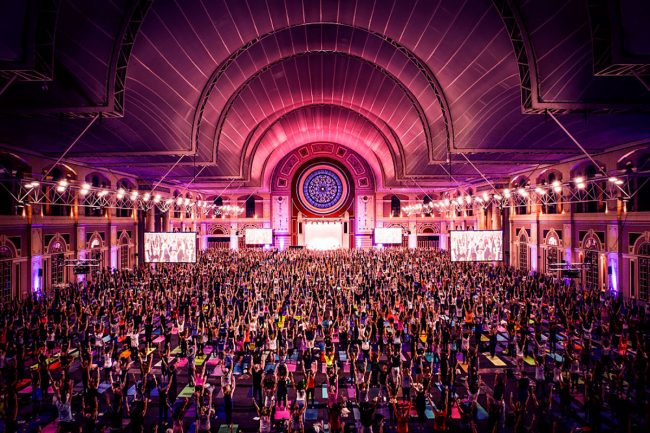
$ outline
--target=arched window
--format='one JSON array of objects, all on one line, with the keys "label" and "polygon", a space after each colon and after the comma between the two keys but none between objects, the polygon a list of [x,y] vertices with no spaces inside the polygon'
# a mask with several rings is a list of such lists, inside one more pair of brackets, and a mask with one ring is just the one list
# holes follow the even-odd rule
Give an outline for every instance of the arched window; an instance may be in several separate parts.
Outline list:
[{"label": "arched window", "polygon": [[[515,209],[515,214],[519,215],[523,215],[528,214],[528,194],[524,195],[518,193],[512,194],[512,198]],[[520,177],[512,182],[512,187],[513,191],[517,191],[521,188],[526,188],[528,181],[525,177]]]},{"label": "arched window", "polygon": [[129,269],[129,246],[128,244],[129,240],[127,236],[123,236],[121,239],[120,250],[119,248],[120,258],[120,269]]},{"label": "arched window", "polygon": [[256,200],[254,196],[251,196],[246,199],[245,204],[245,214],[246,218],[253,218],[255,215],[256,204]]},{"label": "arched window", "polygon": [[[192,207],[187,205],[185,207],[185,218],[188,219],[192,217]],[[192,198],[191,194],[187,193],[185,196],[185,198],[187,199],[188,203]]]},{"label": "arched window", "polygon": [[547,244],[546,253],[546,260],[545,269],[547,273],[555,273],[550,270],[553,266],[559,262],[559,255],[558,240],[556,236],[549,235],[546,240],[546,246]]},{"label": "arched window", "polygon": [[426,194],[423,199],[423,204],[425,207],[425,209],[424,214],[427,216],[432,216],[433,214],[433,212],[431,208],[429,208],[430,203],[432,202],[432,198],[427,194]]},{"label": "arched window", "polygon": [[17,203],[16,198],[20,196],[20,183],[26,173],[31,173],[31,168],[21,159],[13,154],[0,152],[0,215],[20,215],[23,210],[23,205]]},{"label": "arched window", "polygon": [[13,255],[10,249],[6,246],[2,246],[0,249],[0,301],[5,302],[12,299],[12,261]]},{"label": "arched window", "polygon": [[123,194],[122,199],[117,198],[116,203],[116,217],[131,217],[133,214],[133,204],[129,198],[131,191],[135,190],[134,185],[124,178],[117,183],[117,187],[118,193]]},{"label": "arched window", "polygon": [[578,202],[575,207],[575,211],[578,213],[593,213],[604,212],[606,204],[602,192],[605,187],[604,182],[594,180],[600,173],[599,168],[592,164],[589,164],[584,168],[582,177],[584,178],[585,186],[583,190],[578,190],[577,196]]},{"label": "arched window", "polygon": [[65,283],[65,263],[64,246],[60,240],[54,240],[49,250],[50,254],[50,264],[51,284],[52,286]]},{"label": "arched window", "polygon": [[594,249],[589,249],[585,251],[585,286],[590,289],[594,289],[599,287],[599,270],[598,255],[598,251]]},{"label": "arched window", "polygon": [[97,266],[91,269],[99,271],[103,268],[103,254],[102,249],[101,242],[97,237],[91,241],[90,248],[90,259],[94,262],[92,263]]},{"label": "arched window", "polygon": [[546,214],[555,214],[559,213],[560,209],[559,203],[561,199],[561,193],[555,192],[555,185],[557,185],[556,181],[560,183],[560,180],[555,173],[549,173],[547,180],[544,180],[542,184],[546,189],[546,195],[543,199],[543,212]]},{"label": "arched window", "polygon": [[647,172],[650,168],[650,155],[646,155],[639,158],[636,170],[632,162],[626,163],[625,172],[629,186],[631,191],[636,191],[632,199],[627,201],[626,202],[626,211],[632,211],[645,212],[650,211],[650,176],[648,176]]},{"label": "arched window", "polygon": [[109,181],[103,176],[97,173],[91,174],[86,177],[86,182],[93,188],[86,195],[84,201],[84,210],[85,216],[92,217],[100,217],[105,216],[106,210],[100,203],[100,198],[98,195],[101,190],[111,187]]},{"label": "arched window", "polygon": [[638,250],[638,295],[640,300],[647,301],[649,300],[650,286],[650,242],[646,242],[641,245]]},{"label": "arched window", "polygon": [[528,247],[527,242],[528,240],[526,236],[522,234],[519,239],[519,268],[522,270],[528,270]]},{"label": "arched window", "polygon": [[[64,187],[52,185],[47,187],[47,194],[49,203],[45,207],[45,215],[50,216],[70,216],[71,210],[71,204],[73,201],[73,195],[70,191],[70,187]],[[76,175],[69,169],[63,169],[58,166],[51,170],[50,174],[51,180],[57,183],[64,180],[68,181],[76,179]]]},{"label": "arched window", "polygon": [[391,196],[391,216],[395,217],[399,217],[401,213],[401,200],[396,195],[392,195],[394,196]]}]

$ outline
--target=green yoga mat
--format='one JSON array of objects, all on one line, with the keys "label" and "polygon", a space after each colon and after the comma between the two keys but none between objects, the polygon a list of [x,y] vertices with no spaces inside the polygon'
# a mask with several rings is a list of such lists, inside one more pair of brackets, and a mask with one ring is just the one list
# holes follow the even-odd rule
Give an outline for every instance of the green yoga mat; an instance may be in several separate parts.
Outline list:
[{"label": "green yoga mat", "polygon": [[192,397],[193,393],[194,395],[195,388],[191,386],[187,385],[181,392],[178,397],[181,398],[187,398]]},{"label": "green yoga mat", "polygon": [[233,424],[232,426],[232,430],[230,429],[228,424],[222,424],[219,428],[218,433],[237,433],[238,431],[238,426],[237,424]]}]

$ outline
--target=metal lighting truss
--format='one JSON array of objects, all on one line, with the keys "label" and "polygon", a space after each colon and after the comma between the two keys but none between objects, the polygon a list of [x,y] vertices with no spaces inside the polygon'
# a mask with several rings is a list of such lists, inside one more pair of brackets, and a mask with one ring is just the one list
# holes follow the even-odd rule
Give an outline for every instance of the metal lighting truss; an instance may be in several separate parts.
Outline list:
[{"label": "metal lighting truss", "polygon": [[437,213],[443,215],[449,212],[460,212],[471,209],[480,208],[487,209],[492,206],[502,209],[532,205],[536,204],[544,206],[593,202],[604,202],[618,200],[628,201],[635,195],[629,189],[629,175],[615,178],[598,177],[584,180],[579,186],[575,181],[550,185],[540,185],[509,189],[497,190],[490,190],[478,192],[472,196],[453,196],[447,193],[445,198],[425,204],[420,203],[403,207],[403,211],[408,215]]},{"label": "metal lighting truss", "polygon": [[[193,200],[189,198],[173,197],[151,192],[128,191],[121,189],[116,191],[65,180],[57,181],[37,181],[9,179],[2,179],[0,185],[10,193],[18,207],[31,206],[77,206],[81,208],[94,208],[131,210],[133,209],[146,211],[156,208],[163,213],[167,212],[172,209],[177,212],[196,215],[198,217],[206,217],[211,214],[217,216],[238,216],[245,210],[238,205],[228,205],[218,206],[203,200]],[[13,182],[16,188],[9,189],[8,185]]]}]

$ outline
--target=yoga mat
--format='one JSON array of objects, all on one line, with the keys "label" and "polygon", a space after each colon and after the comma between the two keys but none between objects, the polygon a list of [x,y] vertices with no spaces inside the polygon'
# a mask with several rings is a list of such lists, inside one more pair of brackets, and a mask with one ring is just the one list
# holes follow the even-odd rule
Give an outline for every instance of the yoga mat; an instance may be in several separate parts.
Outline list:
[{"label": "yoga mat", "polygon": [[230,430],[229,426],[226,424],[222,424],[219,428],[218,433],[237,433],[238,431],[238,426],[237,424],[233,424],[232,426],[232,430]]},{"label": "yoga mat", "polygon": [[155,344],[159,344],[165,341],[165,340],[164,336],[160,336],[153,340],[154,345]]},{"label": "yoga mat", "polygon": [[288,420],[290,416],[290,414],[288,410],[284,409],[280,410],[281,409],[276,409],[275,415],[275,419],[278,420]]},{"label": "yoga mat", "polygon": [[356,396],[356,390],[354,387],[350,386],[348,386],[347,389],[347,394],[349,399],[354,399]]},{"label": "yoga mat", "polygon": [[188,363],[188,362],[187,358],[179,358],[176,363],[176,367],[178,368],[182,368],[186,366]]},{"label": "yoga mat", "polygon": [[172,355],[179,355],[181,354],[181,350],[180,346],[175,347],[170,353]]},{"label": "yoga mat", "polygon": [[501,360],[498,356],[492,357],[488,355],[486,357],[493,365],[498,367],[502,367],[506,366],[506,363]]},{"label": "yoga mat", "polygon": [[318,416],[318,410],[316,409],[307,409],[304,414],[306,420],[314,421],[317,420]]},{"label": "yoga mat", "polygon": [[18,391],[18,394],[21,395],[27,395],[31,394],[33,389],[31,385],[28,386]]},{"label": "yoga mat", "polygon": [[107,390],[111,388],[111,386],[109,383],[103,382],[98,386],[98,391],[100,394],[104,394]]},{"label": "yoga mat", "polygon": [[497,334],[497,342],[507,342],[508,340],[508,339],[500,334]]},{"label": "yoga mat", "polygon": [[531,366],[535,366],[536,364],[535,360],[531,357],[530,356],[526,356],[524,359],[524,362],[529,365]]},{"label": "yoga mat", "polygon": [[129,358],[131,355],[131,351],[127,349],[128,350],[124,350],[121,354],[120,352],[119,358],[125,359],[123,358]]},{"label": "yoga mat", "polygon": [[557,362],[563,362],[563,357],[560,355],[556,353],[552,354],[550,353],[548,353],[546,354]]},{"label": "yoga mat", "polygon": [[55,418],[55,420],[48,424],[44,427],[42,428],[41,433],[56,433],[58,429],[58,422]]},{"label": "yoga mat", "polygon": [[288,363],[287,365],[286,363],[287,369],[288,371],[293,373],[296,372],[297,366],[296,364],[292,363]]},{"label": "yoga mat", "polygon": [[322,397],[323,399],[327,399],[328,397],[328,391],[327,386],[323,385],[322,388]]},{"label": "yoga mat", "polygon": [[181,391],[181,393],[177,396],[180,398],[188,398],[192,396],[194,394],[195,388],[188,385]]},{"label": "yoga mat", "polygon": [[149,348],[148,350],[147,348],[146,355],[148,356],[157,350],[155,349],[157,348]]},{"label": "yoga mat", "polygon": [[197,366],[201,366],[206,362],[207,358],[207,356],[203,355],[205,356],[197,356],[195,359],[195,365]]},{"label": "yoga mat", "polygon": [[206,366],[210,367],[211,366],[215,366],[217,365],[219,361],[218,358],[211,358],[206,361]]},{"label": "yoga mat", "polygon": [[222,367],[221,365],[217,365],[213,371],[212,374],[214,376],[222,376]]},{"label": "yoga mat", "polygon": [[487,336],[483,335],[481,335],[481,342],[489,342],[489,338]]},{"label": "yoga mat", "polygon": [[456,405],[452,406],[451,417],[453,419],[459,419],[461,418],[460,413]]}]

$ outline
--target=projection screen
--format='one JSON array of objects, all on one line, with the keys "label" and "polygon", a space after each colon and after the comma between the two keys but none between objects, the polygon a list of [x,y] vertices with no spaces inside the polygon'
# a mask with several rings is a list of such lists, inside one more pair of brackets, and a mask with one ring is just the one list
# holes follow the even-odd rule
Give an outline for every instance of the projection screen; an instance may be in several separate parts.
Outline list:
[{"label": "projection screen", "polygon": [[450,240],[451,260],[455,262],[468,261],[502,261],[503,237],[502,231],[485,230],[479,231],[473,231],[450,231]]},{"label": "projection screen", "polygon": [[196,232],[171,232],[167,233],[163,232],[144,232],[145,263],[192,263],[196,262]]},{"label": "projection screen", "polygon": [[374,236],[374,240],[375,244],[402,244],[402,227],[390,227],[388,228],[375,228]]},{"label": "projection screen", "polygon": [[343,224],[340,222],[307,222],[305,225],[305,245],[307,249],[314,250],[330,250],[342,248],[343,232]]},{"label": "projection screen", "polygon": [[248,245],[271,245],[273,242],[272,233],[272,229],[254,229],[245,229],[245,243]]}]

